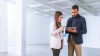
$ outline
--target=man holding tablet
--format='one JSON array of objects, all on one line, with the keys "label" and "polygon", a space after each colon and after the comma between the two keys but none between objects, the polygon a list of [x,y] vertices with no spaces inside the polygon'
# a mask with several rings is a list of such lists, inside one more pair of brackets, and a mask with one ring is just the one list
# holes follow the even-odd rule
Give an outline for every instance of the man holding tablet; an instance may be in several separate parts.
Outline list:
[{"label": "man holding tablet", "polygon": [[68,36],[68,56],[73,56],[74,52],[75,49],[76,55],[77,56],[82,56],[81,51],[81,46],[83,42],[83,40],[82,35],[87,33],[87,30],[85,18],[78,14],[79,13],[79,9],[78,5],[73,5],[72,8],[72,17],[68,19],[65,32],[66,34],[70,34]]}]

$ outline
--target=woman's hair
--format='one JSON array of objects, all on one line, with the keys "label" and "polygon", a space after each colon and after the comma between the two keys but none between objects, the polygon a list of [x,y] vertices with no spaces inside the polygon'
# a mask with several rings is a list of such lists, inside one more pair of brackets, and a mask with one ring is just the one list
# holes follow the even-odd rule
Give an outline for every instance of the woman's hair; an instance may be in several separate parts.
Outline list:
[{"label": "woman's hair", "polygon": [[[59,16],[63,15],[62,12],[58,11],[55,12],[54,20],[55,19],[55,25],[56,25],[56,29],[60,28],[61,27],[61,22],[58,22],[58,18],[59,18]],[[58,24],[60,24],[58,25]],[[60,26],[59,25],[60,25]]]}]

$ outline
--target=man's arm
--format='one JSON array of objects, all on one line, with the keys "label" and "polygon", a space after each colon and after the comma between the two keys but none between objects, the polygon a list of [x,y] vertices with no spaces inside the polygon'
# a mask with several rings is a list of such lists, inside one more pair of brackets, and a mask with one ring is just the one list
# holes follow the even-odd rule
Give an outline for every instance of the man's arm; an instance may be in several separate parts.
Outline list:
[{"label": "man's arm", "polygon": [[76,33],[79,34],[86,34],[87,33],[87,29],[86,22],[85,18],[82,18],[82,25],[81,23],[82,29],[80,30],[76,28],[77,33],[76,31]]}]

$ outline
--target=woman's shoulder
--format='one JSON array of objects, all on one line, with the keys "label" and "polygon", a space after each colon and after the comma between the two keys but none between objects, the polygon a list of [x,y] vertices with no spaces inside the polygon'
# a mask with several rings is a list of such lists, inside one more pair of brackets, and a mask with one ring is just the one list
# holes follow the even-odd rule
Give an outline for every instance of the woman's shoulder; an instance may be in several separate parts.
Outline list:
[{"label": "woman's shoulder", "polygon": [[55,21],[51,22],[50,26],[53,27],[55,27],[55,22],[53,22]]},{"label": "woman's shoulder", "polygon": [[54,21],[50,23],[52,24],[50,25],[55,25],[55,21]]}]

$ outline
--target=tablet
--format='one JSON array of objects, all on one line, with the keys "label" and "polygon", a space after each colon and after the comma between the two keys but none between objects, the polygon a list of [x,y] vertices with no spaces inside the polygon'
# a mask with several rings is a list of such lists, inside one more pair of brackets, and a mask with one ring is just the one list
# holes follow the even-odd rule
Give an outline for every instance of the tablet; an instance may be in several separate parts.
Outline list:
[{"label": "tablet", "polygon": [[77,27],[75,27],[68,27],[65,29],[73,29]]}]

